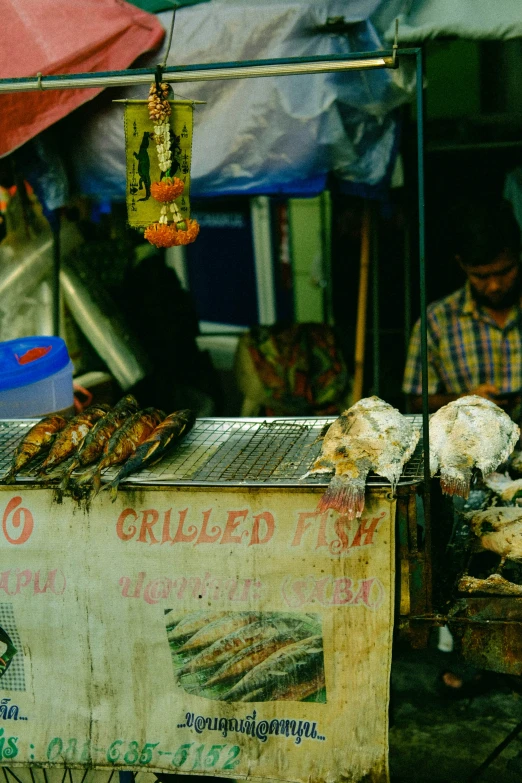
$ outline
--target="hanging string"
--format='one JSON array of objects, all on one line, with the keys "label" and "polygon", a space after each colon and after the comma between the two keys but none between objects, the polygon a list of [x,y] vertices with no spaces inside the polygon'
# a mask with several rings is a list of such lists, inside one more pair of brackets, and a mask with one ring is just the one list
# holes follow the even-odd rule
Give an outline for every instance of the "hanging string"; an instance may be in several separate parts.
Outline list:
[{"label": "hanging string", "polygon": [[163,70],[166,66],[168,57],[170,50],[172,40],[174,27],[175,22],[176,12],[180,5],[174,4],[173,9],[170,29],[168,41],[165,55],[161,66]]},{"label": "hanging string", "polygon": [[174,3],[173,8],[170,30],[165,55],[162,63],[156,65],[155,74],[155,82],[156,88],[158,95],[161,91],[161,84],[163,80],[163,73],[166,66],[168,57],[170,50],[173,34],[176,12],[178,5]]}]

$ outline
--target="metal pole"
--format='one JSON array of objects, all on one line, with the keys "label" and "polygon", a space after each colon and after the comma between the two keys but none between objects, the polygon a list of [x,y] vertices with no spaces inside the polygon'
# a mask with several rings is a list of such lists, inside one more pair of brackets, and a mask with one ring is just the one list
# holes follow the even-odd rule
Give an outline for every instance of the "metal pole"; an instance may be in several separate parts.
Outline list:
[{"label": "metal pole", "polygon": [[[431,480],[430,469],[429,424],[428,371],[427,316],[426,275],[425,250],[425,210],[424,187],[424,151],[423,118],[424,107],[423,98],[423,66],[422,49],[418,48],[416,54],[416,85],[418,192],[419,248],[420,304],[421,362],[422,392],[422,410],[423,420],[422,424],[424,463],[424,490],[423,494],[425,522],[425,553],[428,560],[431,556],[431,497],[430,488]],[[427,598],[426,605],[428,612],[431,608],[431,577],[427,570],[426,577]]]},{"label": "metal pole", "polygon": [[53,331],[53,336],[60,336],[60,271],[61,261],[60,238],[60,215],[58,210],[56,210],[51,223],[53,239],[53,261],[52,284]]},{"label": "metal pole", "polygon": [[372,269],[372,304],[373,358],[373,393],[378,396],[380,395],[380,324],[379,301],[379,248],[378,239],[379,235],[377,223],[378,216],[378,212],[374,207],[370,243],[371,241]]},{"label": "metal pole", "polygon": [[[370,52],[355,54],[331,55],[297,58],[285,58],[257,61],[216,63],[169,67],[162,72],[163,81],[171,83],[180,83],[287,75],[309,74],[369,69],[394,68],[398,67],[398,60],[389,52]],[[148,68],[106,72],[71,74],[3,79],[0,79],[0,92],[22,92],[38,90],[69,89],[128,86],[140,84],[149,84],[155,76],[155,70]]]}]

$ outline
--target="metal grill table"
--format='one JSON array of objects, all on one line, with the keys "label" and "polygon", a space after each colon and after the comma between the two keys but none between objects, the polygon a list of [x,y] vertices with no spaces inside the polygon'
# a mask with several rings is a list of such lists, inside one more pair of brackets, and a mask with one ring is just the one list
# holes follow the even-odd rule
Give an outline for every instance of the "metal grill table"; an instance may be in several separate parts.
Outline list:
[{"label": "metal grill table", "polygon": [[[125,483],[142,485],[257,486],[326,486],[331,478],[330,474],[319,474],[303,478],[320,452],[323,435],[328,425],[335,421],[335,417],[271,419],[238,419],[210,418],[198,419],[193,429],[161,462],[126,479]],[[0,479],[7,471],[15,446],[36,420],[0,420]],[[423,462],[422,445],[420,440],[416,450],[405,467],[398,485],[418,483],[423,480]],[[368,486],[389,486],[389,481],[371,473],[367,481]],[[17,481],[32,482],[37,481],[34,469],[17,477]],[[102,477],[108,482],[116,473],[116,469],[108,469]],[[414,426],[420,430],[422,422],[421,416],[411,416]]]}]

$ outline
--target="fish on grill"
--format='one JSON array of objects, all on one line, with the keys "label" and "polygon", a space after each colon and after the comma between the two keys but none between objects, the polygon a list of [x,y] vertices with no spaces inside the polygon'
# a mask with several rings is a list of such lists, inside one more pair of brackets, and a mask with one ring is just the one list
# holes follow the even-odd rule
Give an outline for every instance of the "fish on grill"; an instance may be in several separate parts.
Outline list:
[{"label": "fish on grill", "polygon": [[105,469],[123,462],[132,455],[140,443],[150,435],[165,416],[164,411],[150,407],[132,414],[111,436],[105,443],[101,460],[97,463],[89,474],[83,479],[82,484],[92,481],[94,495],[98,493],[101,487],[101,474]]},{"label": "fish on grill", "polygon": [[323,512],[331,508],[346,516],[350,520],[361,516],[364,509],[366,479],[370,471],[388,479],[394,490],[405,465],[412,455],[420,437],[420,433],[413,423],[396,409],[375,395],[359,401],[341,415],[329,428],[324,438],[320,455],[304,478],[308,475],[336,472],[319,503],[318,511]]},{"label": "fish on grill", "polygon": [[10,468],[3,480],[6,483],[11,483],[19,471],[26,466],[37,457],[41,455],[50,448],[58,433],[62,431],[67,425],[67,420],[63,417],[57,414],[52,414],[42,419],[33,426],[26,434],[17,446],[13,456]]},{"label": "fish on grill", "polygon": [[101,457],[105,444],[116,430],[133,414],[138,411],[139,405],[136,399],[131,395],[125,395],[111,410],[95,423],[82,442],[72,463],[65,472],[60,488],[65,491],[69,485],[72,472],[79,468],[83,468],[95,462]]},{"label": "fish on grill", "polygon": [[83,411],[68,422],[64,429],[60,431],[55,439],[47,456],[40,468],[39,475],[44,475],[61,463],[73,455],[80,445],[87,434],[98,420],[102,418],[109,411],[110,407],[104,404],[100,405],[94,404]]},{"label": "fish on grill", "polygon": [[492,472],[510,456],[520,436],[520,429],[501,408],[487,399],[474,395],[469,395],[458,399],[444,406],[431,416],[429,424],[430,444],[430,472],[433,477],[439,469],[442,492],[468,498],[473,471],[477,469],[485,476]]},{"label": "fish on grill", "polygon": [[117,495],[117,490],[121,481],[129,475],[157,462],[166,454],[171,447],[188,433],[195,423],[195,413],[187,408],[168,415],[156,428],[150,436],[140,444],[132,455],[121,468],[114,479],[107,486],[111,488],[111,493],[114,501]]}]

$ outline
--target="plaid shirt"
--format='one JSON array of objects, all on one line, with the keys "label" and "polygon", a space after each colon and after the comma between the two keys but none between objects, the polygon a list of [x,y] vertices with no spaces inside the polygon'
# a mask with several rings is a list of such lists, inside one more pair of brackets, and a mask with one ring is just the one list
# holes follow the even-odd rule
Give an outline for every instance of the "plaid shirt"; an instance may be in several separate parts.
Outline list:
[{"label": "plaid shirt", "polygon": [[[502,392],[514,392],[522,389],[522,365],[521,308],[514,309],[502,329],[473,299],[469,285],[467,283],[463,288],[429,306],[427,312],[428,338],[428,393],[462,394],[486,383],[494,385]],[[422,394],[421,367],[420,321],[415,325],[410,342],[402,390],[408,394],[418,395]]]}]

